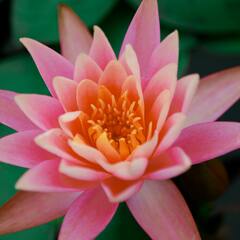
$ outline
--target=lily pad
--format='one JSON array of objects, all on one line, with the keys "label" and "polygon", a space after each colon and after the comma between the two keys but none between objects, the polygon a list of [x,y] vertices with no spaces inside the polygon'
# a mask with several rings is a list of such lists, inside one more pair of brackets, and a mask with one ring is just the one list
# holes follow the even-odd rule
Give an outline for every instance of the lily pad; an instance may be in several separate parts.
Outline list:
[{"label": "lily pad", "polygon": [[63,3],[73,8],[76,12],[88,26],[91,26],[98,23],[111,9],[115,4],[118,0],[55,0],[51,1],[47,0],[36,1],[26,0],[12,0],[12,16],[11,16],[12,34],[13,41],[15,41],[21,37],[29,37],[34,38],[40,41],[47,42],[58,42],[57,8],[58,4]]}]

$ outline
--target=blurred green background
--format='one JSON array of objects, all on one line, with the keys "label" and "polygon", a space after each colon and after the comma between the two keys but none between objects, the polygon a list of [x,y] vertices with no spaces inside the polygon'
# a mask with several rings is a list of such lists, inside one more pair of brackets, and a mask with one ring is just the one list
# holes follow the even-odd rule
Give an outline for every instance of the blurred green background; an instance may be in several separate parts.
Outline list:
[{"label": "blurred green background", "polygon": [[[47,44],[59,51],[57,20],[57,7],[58,3],[64,3],[73,8],[89,27],[91,31],[93,25],[99,25],[106,33],[116,53],[119,51],[121,42],[140,0],[38,0],[34,1],[28,0],[0,0],[0,89],[6,89],[21,92],[48,93],[30,57],[17,40],[21,37],[32,37]],[[197,72],[204,76],[215,71],[240,64],[240,0],[158,0],[161,20],[161,34],[163,38],[173,30],[178,29],[180,34],[180,61],[179,76],[189,73]],[[240,240],[240,159],[239,151],[227,155],[222,158],[194,167],[184,175],[175,180],[185,197],[197,222],[203,239],[220,240]],[[97,239],[127,239],[150,239],[137,224],[129,212],[125,204],[122,204],[110,225]],[[0,240],[51,240],[56,239],[62,219],[59,219],[50,223],[25,231],[5,236],[0,236]],[[14,185],[19,176],[26,170],[0,163],[0,206],[15,193]],[[236,103],[220,120],[240,121],[240,104]],[[14,132],[0,124],[0,137]]]}]

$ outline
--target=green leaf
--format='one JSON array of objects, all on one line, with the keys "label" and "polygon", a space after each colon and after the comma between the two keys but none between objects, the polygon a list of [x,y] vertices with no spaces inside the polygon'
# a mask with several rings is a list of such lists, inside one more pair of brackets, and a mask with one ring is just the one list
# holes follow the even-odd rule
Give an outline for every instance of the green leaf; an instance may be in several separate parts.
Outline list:
[{"label": "green leaf", "polygon": [[13,0],[12,5],[12,14],[11,18],[12,32],[12,37],[14,42],[18,40],[21,37],[29,37],[45,42],[58,42],[57,8],[58,4],[63,3],[73,8],[76,12],[88,26],[91,26],[98,23],[111,9],[115,4],[117,0],[53,0],[49,1],[49,0],[34,1],[30,0]]},{"label": "green leaf", "polygon": [[0,61],[0,89],[4,89],[24,93],[38,93],[47,94],[48,92],[46,87],[37,69],[30,56],[31,55],[21,53],[16,55],[6,58]]},{"label": "green leaf", "polygon": [[232,54],[238,56],[239,56],[240,52],[240,38],[226,38],[222,39],[213,39],[206,41],[203,42],[203,46],[209,50],[210,51],[215,53],[228,54]]},{"label": "green leaf", "polygon": [[146,240],[150,239],[147,235],[136,222],[135,220],[128,209],[126,203],[121,203],[114,217],[111,222],[107,227],[97,238],[97,240],[108,240],[106,239],[112,240],[110,239],[119,240],[123,240],[121,239],[128,240],[137,239]]},{"label": "green leaf", "polygon": [[[197,0],[180,0],[158,0],[159,6],[160,15],[162,22],[174,27],[181,28],[189,31],[207,34],[224,33],[233,33],[240,30],[240,16],[239,12],[240,6],[240,1],[238,0]],[[127,0],[136,8],[142,0]]]}]

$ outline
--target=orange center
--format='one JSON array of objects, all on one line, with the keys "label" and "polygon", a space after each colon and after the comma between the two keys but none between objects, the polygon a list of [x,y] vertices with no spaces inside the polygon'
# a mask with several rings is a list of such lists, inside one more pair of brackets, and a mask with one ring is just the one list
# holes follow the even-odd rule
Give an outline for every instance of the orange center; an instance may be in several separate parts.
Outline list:
[{"label": "orange center", "polygon": [[[111,145],[120,153],[121,157],[126,157],[139,145],[145,142],[147,138],[144,133],[144,123],[139,102],[134,101],[130,101],[127,90],[123,93],[117,98],[112,94],[108,91],[110,93],[108,100],[99,97],[96,103],[90,105],[91,111],[90,120],[88,120],[89,125],[88,132],[90,139],[95,143],[98,138],[101,134],[106,134],[107,137]],[[104,86],[100,86],[100,88],[104,88]]]}]

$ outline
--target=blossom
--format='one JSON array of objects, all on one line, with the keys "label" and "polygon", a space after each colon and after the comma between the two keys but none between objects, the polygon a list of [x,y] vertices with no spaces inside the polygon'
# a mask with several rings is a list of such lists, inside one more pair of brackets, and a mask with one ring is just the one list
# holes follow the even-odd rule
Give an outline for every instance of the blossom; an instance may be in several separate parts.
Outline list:
[{"label": "blossom", "polygon": [[240,124],[232,122],[216,122],[215,120],[235,102],[240,98],[240,67],[234,68],[217,73],[200,80],[198,74],[192,74],[177,80],[178,50],[178,31],[174,32],[160,42],[160,32],[157,0],[144,0],[140,6],[130,25],[123,42],[118,59],[100,28],[94,27],[93,38],[85,26],[71,10],[65,6],[60,6],[59,25],[62,55],[32,39],[22,38],[21,41],[30,53],[52,96],[33,94],[22,94],[1,90],[0,95],[0,121],[18,132],[0,139],[0,153],[2,162],[29,168],[16,184],[16,189],[21,190],[0,209],[0,233],[4,234],[35,226],[65,215],[64,221],[59,236],[59,240],[93,239],[105,228],[113,216],[120,202],[125,201],[136,220],[152,239],[201,239],[187,205],[177,188],[170,179],[188,170],[192,164],[197,164],[239,148],[240,144]]}]

